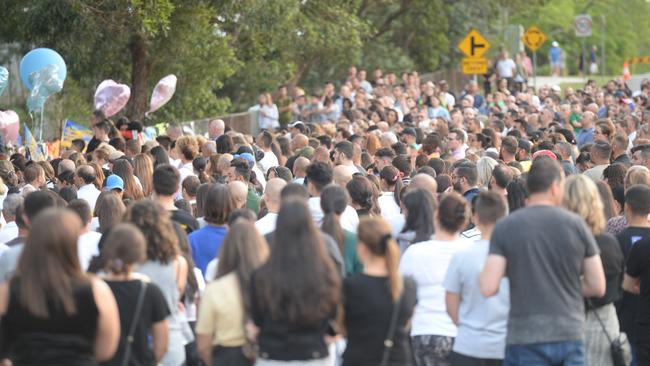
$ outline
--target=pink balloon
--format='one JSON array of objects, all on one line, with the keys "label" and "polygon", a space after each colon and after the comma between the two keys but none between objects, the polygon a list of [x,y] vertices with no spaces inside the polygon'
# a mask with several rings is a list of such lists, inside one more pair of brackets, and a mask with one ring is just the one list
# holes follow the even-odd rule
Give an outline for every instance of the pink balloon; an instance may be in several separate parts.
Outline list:
[{"label": "pink balloon", "polygon": [[176,89],[177,79],[176,75],[170,74],[161,79],[156,86],[153,91],[150,103],[150,109],[147,113],[151,113],[157,110],[167,103],[171,99],[174,94]]},{"label": "pink balloon", "polygon": [[116,114],[125,107],[130,97],[130,87],[124,84],[119,84],[112,80],[108,79],[103,81],[97,88],[94,99],[95,103],[94,104],[96,110],[102,110],[107,117],[110,117]]},{"label": "pink balloon", "polygon": [[0,132],[5,136],[6,142],[10,142],[15,144],[19,133],[19,116],[15,111],[11,110],[7,110],[5,111],[0,111]]}]

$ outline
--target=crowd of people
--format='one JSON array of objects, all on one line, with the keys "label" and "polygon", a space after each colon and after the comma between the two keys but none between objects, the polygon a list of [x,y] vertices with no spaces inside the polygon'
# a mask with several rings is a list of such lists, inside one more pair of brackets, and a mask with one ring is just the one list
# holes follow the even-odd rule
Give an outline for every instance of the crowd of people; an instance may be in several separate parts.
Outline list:
[{"label": "crowd of people", "polygon": [[49,161],[31,161],[23,149],[0,155],[2,225],[0,229],[0,363],[7,365],[371,365],[650,365],[650,82],[634,93],[617,80],[600,87],[590,80],[580,91],[545,85],[536,91],[504,78],[486,94],[472,81],[459,93],[451,90],[445,81],[423,81],[415,71],[397,75],[376,70],[371,81],[353,66],[337,90],[332,82],[307,97],[302,89],[281,87],[275,97],[265,92],[260,98],[260,132],[253,135],[232,130],[221,120],[211,121],[206,135],[189,135],[172,123],[164,134],[145,142],[137,136],[138,124],[122,118],[115,123],[96,111],[92,119],[94,136],[88,144],[80,139]]}]

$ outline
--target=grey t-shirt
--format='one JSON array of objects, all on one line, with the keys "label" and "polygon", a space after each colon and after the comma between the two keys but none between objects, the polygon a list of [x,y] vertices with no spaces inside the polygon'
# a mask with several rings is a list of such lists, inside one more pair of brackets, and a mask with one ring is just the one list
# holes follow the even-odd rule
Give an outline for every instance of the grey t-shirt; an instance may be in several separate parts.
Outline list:
[{"label": "grey t-shirt", "polygon": [[453,351],[466,356],[485,359],[504,359],[505,353],[505,344],[509,306],[509,294],[508,279],[502,279],[497,295],[486,299],[481,293],[478,279],[488,254],[489,242],[480,240],[472,244],[466,249],[454,255],[449,265],[443,285],[446,291],[460,295],[459,317],[458,332],[454,340]]},{"label": "grey t-shirt", "polygon": [[599,254],[595,239],[583,220],[575,214],[561,208],[545,205],[540,205],[520,209],[497,223],[490,241],[490,254],[504,256],[507,261],[506,275],[509,279],[511,305],[508,322],[507,344],[527,344],[549,342],[583,340],[585,330],[584,307],[580,277],[583,271],[583,259]]}]

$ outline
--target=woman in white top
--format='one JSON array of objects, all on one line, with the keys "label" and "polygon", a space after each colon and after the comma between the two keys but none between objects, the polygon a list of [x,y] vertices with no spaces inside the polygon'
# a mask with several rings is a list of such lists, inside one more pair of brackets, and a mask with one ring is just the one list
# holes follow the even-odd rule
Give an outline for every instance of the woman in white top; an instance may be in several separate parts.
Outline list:
[{"label": "woman in white top", "polygon": [[402,181],[400,171],[393,166],[385,166],[380,173],[380,180],[381,194],[378,198],[378,203],[382,215],[391,227],[391,232],[395,238],[401,232],[405,222],[404,216],[401,212],[400,203],[400,193],[402,189]]},{"label": "woman in white top", "polygon": [[259,98],[259,125],[260,129],[274,129],[279,128],[279,114],[277,106],[273,102],[270,93],[262,93]]},{"label": "woman in white top", "polygon": [[467,224],[469,217],[469,210],[467,201],[458,193],[452,192],[444,195],[440,201],[435,220],[435,233],[432,240],[411,244],[404,253],[400,265],[400,271],[405,275],[411,275],[416,279],[418,301],[413,319],[411,333],[413,352],[416,366],[440,365],[444,366],[451,365],[451,352],[454,338],[457,331],[456,327],[446,312],[445,293],[443,282],[449,264],[454,254],[464,249],[471,243],[460,238],[459,234]]}]

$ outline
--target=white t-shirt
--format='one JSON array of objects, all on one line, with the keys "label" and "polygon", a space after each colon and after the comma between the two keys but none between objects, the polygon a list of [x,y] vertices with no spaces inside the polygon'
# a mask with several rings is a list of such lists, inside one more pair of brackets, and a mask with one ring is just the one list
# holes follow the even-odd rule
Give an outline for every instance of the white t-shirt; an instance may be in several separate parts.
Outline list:
[{"label": "white t-shirt", "polygon": [[512,59],[509,58],[504,60],[500,59],[497,63],[496,68],[497,66],[498,77],[503,78],[510,78],[514,77],[513,70],[517,67]]},{"label": "white t-shirt", "polygon": [[395,201],[394,196],[394,192],[382,192],[382,195],[378,197],[378,204],[380,208],[381,212],[381,216],[386,220],[391,227],[391,232],[395,238],[400,233],[404,226],[405,222],[404,216],[401,212],[400,208]]},{"label": "white t-shirt", "polygon": [[92,213],[94,211],[96,203],[98,198],[101,193],[101,191],[96,188],[93,184],[87,184],[80,187],[77,192],[77,197],[86,201],[89,205]]},{"label": "white t-shirt", "polygon": [[0,243],[5,243],[17,237],[19,232],[18,227],[15,221],[12,221],[8,223],[1,229],[0,230]]},{"label": "white t-shirt", "polygon": [[263,236],[274,231],[275,231],[277,219],[278,214],[269,212],[263,217],[255,222],[255,226],[261,235]]},{"label": "white t-shirt", "polygon": [[263,173],[266,174],[269,168],[278,166],[280,164],[279,163],[278,159],[274,153],[270,151],[268,152],[264,151],[264,157],[257,163],[260,167]]},{"label": "white t-shirt", "polygon": [[99,250],[98,245],[101,238],[102,234],[94,231],[90,231],[79,236],[78,243],[78,255],[81,267],[85,271],[88,267],[93,256],[99,255]]},{"label": "white t-shirt", "polygon": [[[341,216],[340,221],[342,228],[351,232],[356,233],[359,222],[359,218],[357,213],[355,209],[349,205],[348,205],[345,210]],[[308,205],[313,218],[317,226],[321,226],[324,216],[323,212],[320,205],[320,197],[311,197],[308,202]]]},{"label": "white t-shirt", "polygon": [[424,335],[433,335],[455,337],[457,332],[456,327],[446,312],[444,280],[450,261],[456,253],[468,247],[472,242],[462,239],[458,239],[454,241],[441,241],[433,240],[416,243],[409,246],[402,256],[400,264],[400,272],[404,275],[413,276],[417,284],[417,293],[418,301],[414,314],[412,322],[411,336]]}]

